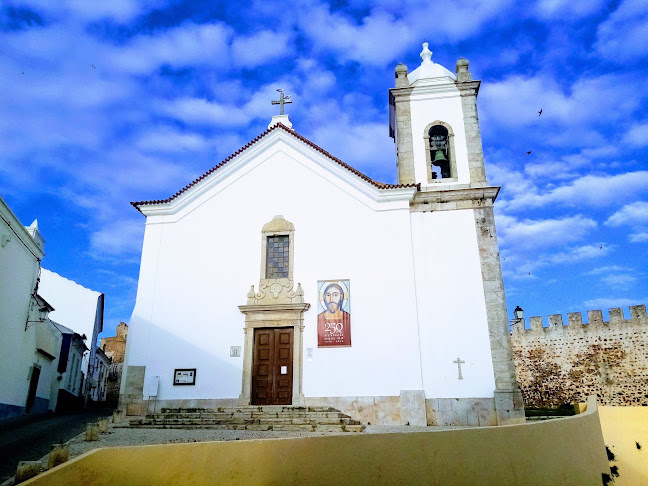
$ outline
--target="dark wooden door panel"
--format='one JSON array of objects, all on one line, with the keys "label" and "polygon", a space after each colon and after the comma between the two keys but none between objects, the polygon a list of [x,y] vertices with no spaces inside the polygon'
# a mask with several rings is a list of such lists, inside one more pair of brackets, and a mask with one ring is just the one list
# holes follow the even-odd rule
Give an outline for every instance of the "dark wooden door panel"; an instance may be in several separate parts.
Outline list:
[{"label": "dark wooden door panel", "polygon": [[252,404],[259,405],[288,405],[292,404],[293,370],[293,360],[294,328],[266,328],[254,330],[254,342],[252,388]]},{"label": "dark wooden door panel", "polygon": [[273,366],[273,354],[274,349],[273,342],[274,334],[272,329],[255,329],[254,339],[253,370],[252,395],[253,404],[266,405],[270,405],[272,401],[272,394],[273,388],[272,384]]},{"label": "dark wooden door panel", "polygon": [[292,404],[292,376],[293,372],[292,368],[293,362],[293,328],[277,328],[275,331],[275,354],[274,379],[273,402],[276,404]]}]

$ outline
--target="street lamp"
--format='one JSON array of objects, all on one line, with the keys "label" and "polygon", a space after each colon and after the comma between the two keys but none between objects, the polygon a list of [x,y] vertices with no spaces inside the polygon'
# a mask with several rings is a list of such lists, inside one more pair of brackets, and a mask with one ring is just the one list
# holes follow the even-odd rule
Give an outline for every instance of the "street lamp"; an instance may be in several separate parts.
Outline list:
[{"label": "street lamp", "polygon": [[511,320],[509,320],[509,325],[512,331],[512,326],[513,326],[520,323],[520,322],[524,322],[524,311],[520,306],[516,306],[514,310],[514,318]]},{"label": "street lamp", "polygon": [[[41,323],[46,321],[50,312],[55,310],[53,307],[38,295],[32,296],[31,307],[32,311],[28,312],[28,318],[26,322],[25,329],[26,330],[34,324]],[[37,308],[36,312],[35,321],[29,318],[34,315],[33,311]]]},{"label": "street lamp", "polygon": [[516,306],[515,310],[514,308],[514,313],[515,319],[519,321],[524,319],[524,311],[520,306]]}]

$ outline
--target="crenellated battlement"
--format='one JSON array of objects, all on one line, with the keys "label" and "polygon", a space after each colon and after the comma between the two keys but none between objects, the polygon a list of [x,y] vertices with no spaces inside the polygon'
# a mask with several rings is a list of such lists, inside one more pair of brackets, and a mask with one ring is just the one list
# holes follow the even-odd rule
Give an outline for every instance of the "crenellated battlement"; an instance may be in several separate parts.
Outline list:
[{"label": "crenellated battlement", "polygon": [[591,310],[587,312],[587,322],[583,322],[583,316],[580,312],[568,313],[566,323],[561,314],[549,315],[545,326],[542,317],[530,317],[528,330],[523,320],[514,325],[511,340],[518,381],[526,404],[538,406],[556,406],[581,400],[588,396],[596,396],[599,402],[608,405],[648,405],[648,319],[645,305],[629,306],[630,318],[626,319],[622,308],[609,308],[609,320],[604,322],[602,310]]},{"label": "crenellated battlement", "polygon": [[629,306],[630,315],[630,319],[626,319],[622,308],[609,308],[609,321],[604,321],[602,311],[600,310],[591,310],[587,311],[587,322],[583,322],[583,315],[579,312],[567,313],[567,322],[564,322],[562,314],[554,314],[548,316],[548,326],[544,326],[543,316],[529,317],[529,326],[527,329],[525,320],[518,321],[513,324],[512,337],[514,339],[520,335],[535,335],[539,334],[543,335],[548,334],[570,332],[581,332],[594,331],[594,328],[607,328],[611,326],[648,326],[648,318],[646,312],[646,305],[638,305],[634,306]]}]

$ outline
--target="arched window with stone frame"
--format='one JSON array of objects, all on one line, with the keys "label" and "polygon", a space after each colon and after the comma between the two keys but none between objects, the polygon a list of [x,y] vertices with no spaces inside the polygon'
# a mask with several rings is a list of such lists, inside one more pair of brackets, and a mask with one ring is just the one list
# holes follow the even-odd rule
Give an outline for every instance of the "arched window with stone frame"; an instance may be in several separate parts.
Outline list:
[{"label": "arched window with stone frame", "polygon": [[286,220],[281,216],[275,216],[272,221],[263,226],[262,231],[262,253],[261,280],[282,279],[293,279],[293,259],[294,251],[293,247],[294,229],[294,225]]},{"label": "arched window with stone frame", "polygon": [[427,173],[428,182],[448,182],[457,181],[456,154],[455,155],[454,133],[450,125],[440,120],[436,120],[426,126],[423,135],[425,146]]}]

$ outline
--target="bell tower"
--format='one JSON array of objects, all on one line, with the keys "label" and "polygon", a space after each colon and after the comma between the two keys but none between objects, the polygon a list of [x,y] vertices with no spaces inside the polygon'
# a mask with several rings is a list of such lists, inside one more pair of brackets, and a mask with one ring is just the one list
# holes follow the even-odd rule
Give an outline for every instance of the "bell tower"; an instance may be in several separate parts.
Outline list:
[{"label": "bell tower", "polygon": [[405,64],[399,64],[395,70],[396,79],[394,88],[390,90],[390,135],[394,138],[396,145],[398,173],[398,182],[402,184],[420,183],[423,189],[448,189],[447,185],[475,187],[487,186],[484,168],[481,139],[476,102],[480,81],[473,81],[468,68],[468,60],[461,58],[456,63],[456,75],[432,60],[432,53],[425,41],[421,54],[422,64],[409,74]]},{"label": "bell tower", "polygon": [[[442,383],[432,380],[437,364],[433,361],[447,349],[453,349],[463,357],[480,352],[483,359],[479,367],[489,372],[483,377],[481,394],[493,405],[498,424],[524,423],[525,418],[522,397],[516,379],[509,329],[501,265],[493,208],[500,187],[489,186],[486,179],[476,101],[481,81],[473,81],[466,60],[461,58],[457,61],[455,74],[433,61],[427,42],[423,44],[421,65],[409,74],[406,65],[400,64],[395,68],[395,87],[390,90],[390,133],[396,145],[399,184],[418,184],[419,188],[410,203],[414,254],[417,262],[417,287],[425,297],[416,300],[420,323],[423,378],[426,398],[441,398],[444,393],[469,407],[471,398],[461,386],[444,392]],[[439,335],[444,335],[444,350],[434,346]]]}]

